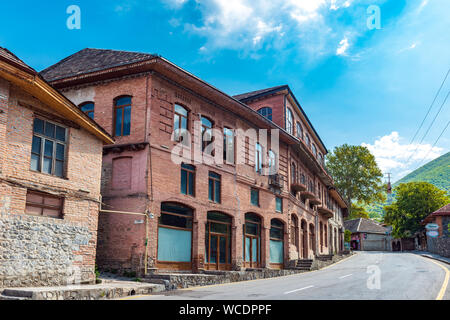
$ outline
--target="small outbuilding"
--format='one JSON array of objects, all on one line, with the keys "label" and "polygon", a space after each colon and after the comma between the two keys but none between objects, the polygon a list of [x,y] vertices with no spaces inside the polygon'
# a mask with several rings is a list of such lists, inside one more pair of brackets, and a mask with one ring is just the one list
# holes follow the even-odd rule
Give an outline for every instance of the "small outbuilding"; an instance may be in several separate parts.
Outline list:
[{"label": "small outbuilding", "polygon": [[372,220],[363,218],[354,219],[345,221],[344,224],[346,230],[350,230],[352,232],[350,245],[352,250],[371,251],[391,251],[391,237],[389,229]]}]

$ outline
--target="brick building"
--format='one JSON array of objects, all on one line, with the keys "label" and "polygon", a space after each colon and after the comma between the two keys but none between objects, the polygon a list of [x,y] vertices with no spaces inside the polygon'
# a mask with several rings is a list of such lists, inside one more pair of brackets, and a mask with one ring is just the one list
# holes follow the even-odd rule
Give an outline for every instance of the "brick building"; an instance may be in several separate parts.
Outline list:
[{"label": "brick building", "polygon": [[437,229],[438,235],[437,237],[431,237],[427,235],[426,238],[427,250],[445,257],[450,257],[450,204],[447,204],[429,215],[424,219],[422,224],[425,225],[429,223],[437,224],[439,228]]},{"label": "brick building", "polygon": [[[116,138],[116,145],[104,146],[102,185],[103,207],[99,222],[97,264],[104,269],[134,270],[139,273],[166,270],[240,270],[244,268],[286,268],[299,259],[313,258],[317,255],[327,255],[342,249],[343,236],[342,222],[348,206],[334,188],[332,179],[324,168],[323,159],[327,151],[288,85],[232,97],[159,56],[147,54],[108,50],[84,49],[46,69],[40,74]],[[215,129],[224,134],[209,144],[204,142]],[[181,163],[173,162],[174,150],[186,152]],[[197,150],[201,161],[193,161],[188,157]],[[259,129],[267,129],[267,144],[263,136]],[[192,141],[186,140],[184,133],[193,135]],[[270,168],[277,169],[269,175],[264,174]],[[246,131],[244,135],[235,133],[237,129]],[[212,144],[215,152],[207,151]]]},{"label": "brick building", "polygon": [[95,281],[94,273],[97,237],[97,224],[99,205],[102,156],[103,145],[113,143],[112,137],[39,76],[37,72],[28,66],[8,50],[0,48],[0,287],[58,285],[82,282],[91,283]]}]

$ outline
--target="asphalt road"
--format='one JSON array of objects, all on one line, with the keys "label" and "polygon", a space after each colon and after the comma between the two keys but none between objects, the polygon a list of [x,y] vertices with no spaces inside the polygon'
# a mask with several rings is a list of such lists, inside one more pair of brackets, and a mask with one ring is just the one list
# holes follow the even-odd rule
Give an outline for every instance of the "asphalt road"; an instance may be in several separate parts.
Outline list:
[{"label": "asphalt road", "polygon": [[446,272],[444,268],[449,272],[449,265],[411,253],[371,252],[360,252],[354,256],[326,268],[316,271],[282,277],[184,289],[151,295],[130,297],[137,300],[203,300],[266,300],[306,300],[310,299],[321,300],[349,299],[354,300],[384,300],[388,299],[403,300],[435,300],[441,292],[443,300],[450,300],[450,284],[445,287]]}]

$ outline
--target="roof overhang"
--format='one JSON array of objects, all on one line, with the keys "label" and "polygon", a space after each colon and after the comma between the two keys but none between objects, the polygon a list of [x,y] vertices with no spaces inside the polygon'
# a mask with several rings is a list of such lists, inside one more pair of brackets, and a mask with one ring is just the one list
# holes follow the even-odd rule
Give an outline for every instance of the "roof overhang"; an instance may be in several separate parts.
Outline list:
[{"label": "roof overhang", "polygon": [[107,132],[86,115],[76,106],[39,76],[39,74],[33,70],[29,70],[9,60],[0,58],[0,76],[32,95],[44,103],[49,107],[54,110],[60,115],[76,123],[101,140],[106,144],[113,144],[114,140]]}]

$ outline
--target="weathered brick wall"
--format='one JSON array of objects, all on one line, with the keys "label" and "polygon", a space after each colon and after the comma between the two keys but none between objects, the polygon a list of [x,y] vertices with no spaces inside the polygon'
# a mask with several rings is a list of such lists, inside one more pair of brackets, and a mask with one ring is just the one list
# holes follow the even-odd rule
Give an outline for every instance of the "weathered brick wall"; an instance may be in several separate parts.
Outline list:
[{"label": "weathered brick wall", "polygon": [[[36,113],[50,117],[53,122],[63,121],[53,110],[17,87],[10,85],[8,92],[8,101],[4,105],[0,100],[0,110],[8,112],[0,113],[0,154],[2,168],[0,172],[0,286],[34,286],[64,284],[78,282],[95,282],[95,262],[102,154],[102,142],[86,131],[74,125],[68,128],[69,132],[66,166],[66,178],[60,178],[30,170],[31,145],[33,130],[33,120]],[[58,219],[25,215],[27,189],[50,193],[64,198],[63,219]]]},{"label": "weathered brick wall", "polygon": [[[284,222],[284,255],[286,266],[290,259],[298,259],[303,243],[300,226],[303,220],[307,227],[316,225],[316,212],[310,209],[307,200],[305,204],[290,194],[288,179],[290,173],[289,164],[295,156],[304,173],[314,180],[314,175],[283,142],[280,147],[280,172],[284,180],[281,195],[283,199],[283,213],[275,213],[275,193],[268,183],[268,177],[256,174],[254,166],[255,152],[255,141],[236,143],[236,148],[240,145],[249,163],[241,165],[196,164],[195,197],[184,195],[180,193],[180,166],[171,161],[171,149],[178,144],[171,140],[174,103],[181,104],[189,110],[189,130],[198,138],[198,133],[193,131],[195,121],[199,121],[202,115],[214,120],[214,128],[258,129],[228,110],[220,108],[194,94],[155,75],[144,75],[136,78],[126,77],[79,88],[69,88],[64,91],[76,104],[92,99],[95,103],[95,119],[107,129],[112,128],[112,100],[119,95],[129,95],[133,97],[131,132],[130,136],[118,138],[116,147],[105,151],[103,159],[102,192],[104,209],[142,213],[149,212],[148,231],[148,268],[156,268],[158,241],[158,221],[162,202],[168,201],[181,203],[192,208],[194,212],[192,235],[192,254],[194,270],[204,268],[205,236],[207,211],[220,211],[232,217],[231,252],[233,269],[238,270],[242,267],[243,245],[243,227],[246,213],[251,212],[260,216],[262,220],[261,238],[262,242],[262,267],[270,267],[269,238],[271,221],[274,217]],[[144,225],[134,223],[140,216],[130,216],[120,213],[105,213],[100,215],[97,262],[105,269],[141,271],[144,264],[146,231]],[[213,171],[221,175],[222,197],[220,205],[208,200],[208,171]],[[131,178],[125,174],[126,168],[117,176],[119,189],[114,179],[114,160],[130,156]],[[298,230],[299,246],[290,246],[290,231],[291,215],[296,215],[299,225]],[[260,207],[250,204],[250,187],[260,189]],[[136,150],[120,145],[126,143],[143,143],[150,143],[144,150]],[[308,244],[306,257],[314,258],[313,248]],[[329,242],[322,253],[328,252]],[[223,150],[215,150],[220,155]]]}]

